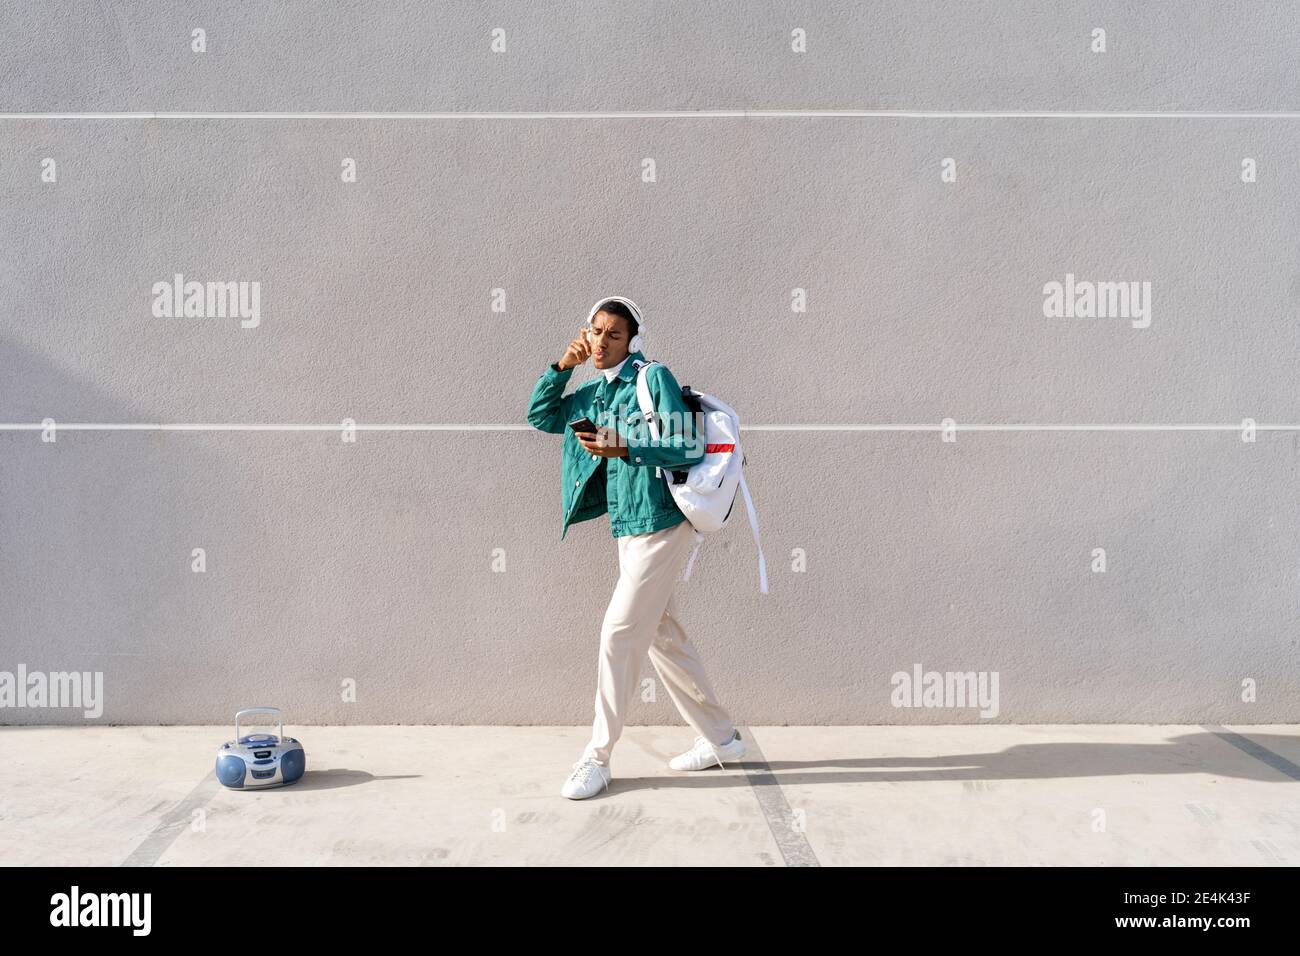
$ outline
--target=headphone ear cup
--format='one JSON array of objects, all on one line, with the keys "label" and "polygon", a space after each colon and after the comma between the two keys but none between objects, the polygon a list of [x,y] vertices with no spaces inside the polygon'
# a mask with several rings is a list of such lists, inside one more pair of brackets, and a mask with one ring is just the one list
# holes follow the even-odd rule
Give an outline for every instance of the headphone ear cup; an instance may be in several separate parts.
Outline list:
[{"label": "headphone ear cup", "polygon": [[640,351],[642,347],[642,342],[640,333],[639,333],[633,337],[629,344],[629,350],[633,352]]}]

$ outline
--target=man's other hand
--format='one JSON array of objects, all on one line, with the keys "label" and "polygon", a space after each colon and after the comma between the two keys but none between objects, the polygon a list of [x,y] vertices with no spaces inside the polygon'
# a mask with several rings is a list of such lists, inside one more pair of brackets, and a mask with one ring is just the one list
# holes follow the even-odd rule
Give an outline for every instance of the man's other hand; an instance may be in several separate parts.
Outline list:
[{"label": "man's other hand", "polygon": [[627,457],[627,446],[622,441],[621,435],[615,429],[605,426],[600,428],[595,432],[575,432],[576,438],[589,453],[602,457]]}]

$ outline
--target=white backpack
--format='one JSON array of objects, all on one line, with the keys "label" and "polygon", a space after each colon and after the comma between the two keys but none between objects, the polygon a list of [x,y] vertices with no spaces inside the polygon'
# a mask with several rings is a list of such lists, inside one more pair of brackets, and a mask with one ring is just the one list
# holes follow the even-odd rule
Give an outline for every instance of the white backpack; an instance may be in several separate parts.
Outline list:
[{"label": "white backpack", "polygon": [[[733,508],[738,490],[743,495],[758,555],[760,592],[768,594],[767,576],[754,506],[743,475],[744,453],[739,441],[740,429],[739,417],[733,409],[712,395],[699,393],[687,386],[682,386],[682,396],[691,410],[702,412],[705,428],[706,452],[701,460],[686,472],[671,472],[656,467],[656,477],[663,476],[675,501],[695,530],[696,541],[681,580],[688,580],[704,534],[715,532],[725,526]],[[660,438],[660,429],[644,370],[656,362],[636,362],[638,405],[655,441]]]}]

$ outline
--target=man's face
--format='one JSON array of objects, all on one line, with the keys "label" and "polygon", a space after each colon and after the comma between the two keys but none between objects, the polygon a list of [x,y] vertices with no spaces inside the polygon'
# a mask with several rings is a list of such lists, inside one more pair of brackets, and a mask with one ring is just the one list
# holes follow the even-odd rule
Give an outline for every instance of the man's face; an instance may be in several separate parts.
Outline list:
[{"label": "man's face", "polygon": [[612,368],[624,360],[629,354],[628,344],[630,340],[628,322],[622,317],[600,311],[593,317],[591,338],[592,348],[592,362],[595,368],[600,369]]}]

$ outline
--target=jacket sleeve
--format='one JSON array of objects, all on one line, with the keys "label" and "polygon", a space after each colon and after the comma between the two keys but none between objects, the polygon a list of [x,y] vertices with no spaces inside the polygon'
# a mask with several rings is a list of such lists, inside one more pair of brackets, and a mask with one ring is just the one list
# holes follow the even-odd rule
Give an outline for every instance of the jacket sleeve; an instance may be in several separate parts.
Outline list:
[{"label": "jacket sleeve", "polygon": [[558,370],[553,363],[540,376],[532,393],[527,413],[527,422],[541,431],[560,434],[564,432],[573,406],[574,394],[562,395],[563,391],[572,375],[573,369]]},{"label": "jacket sleeve", "polygon": [[694,416],[681,397],[681,388],[672,372],[664,365],[656,363],[646,370],[647,383],[659,425],[660,436],[657,440],[653,438],[648,427],[639,421],[631,430],[620,424],[619,430],[628,446],[627,464],[643,467],[658,467],[670,470],[687,470],[703,459],[705,452],[705,436],[699,432]]}]

